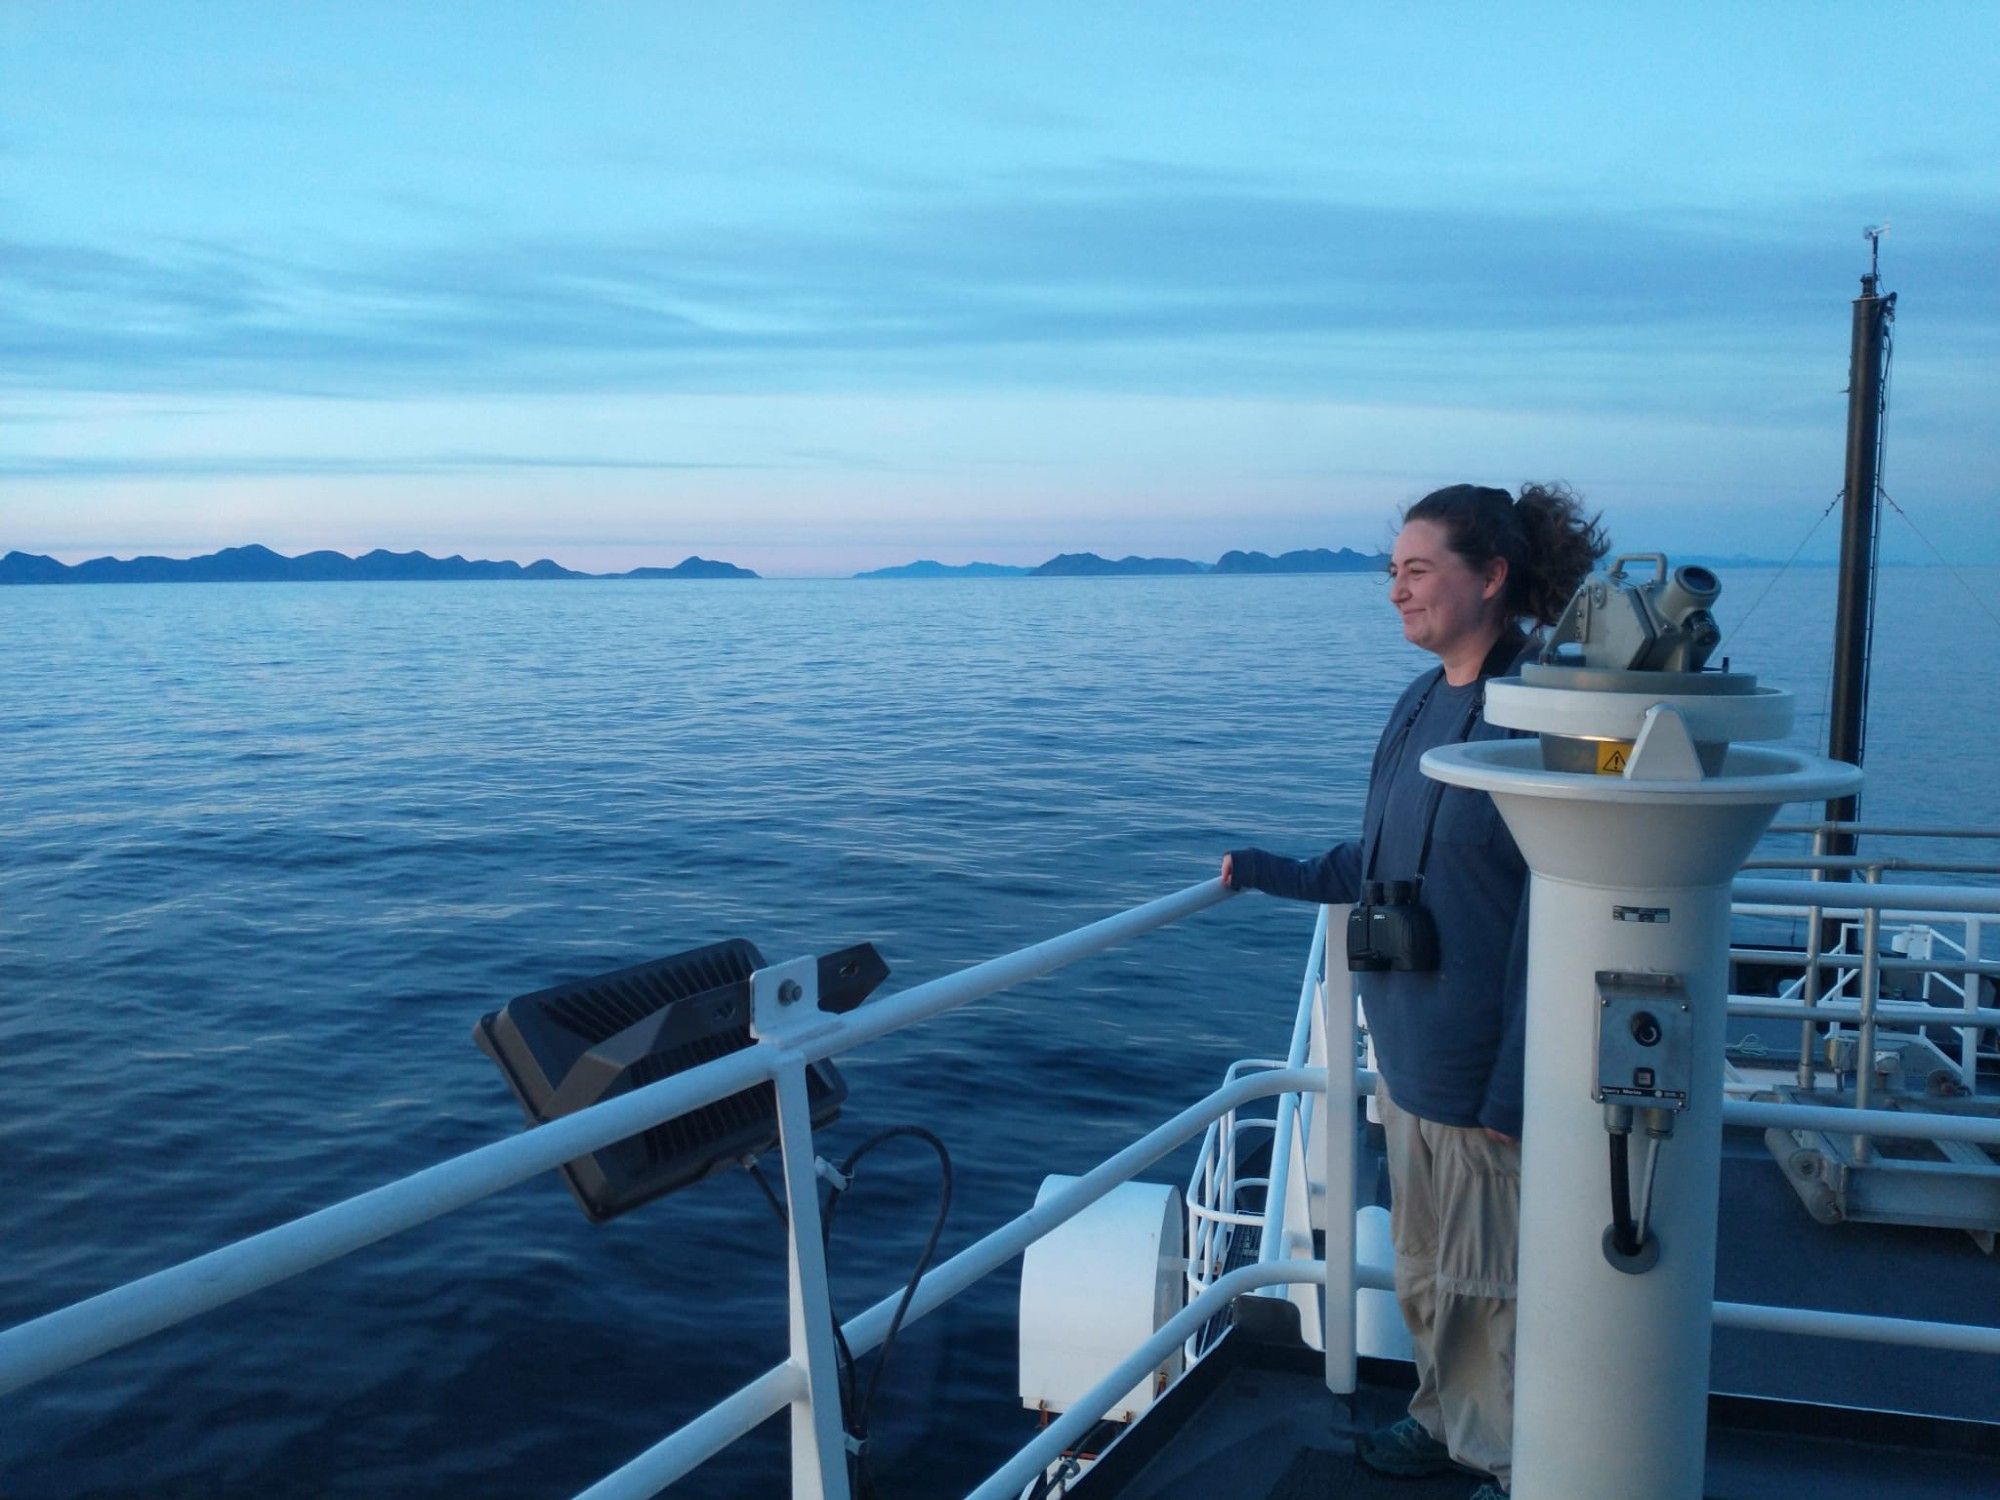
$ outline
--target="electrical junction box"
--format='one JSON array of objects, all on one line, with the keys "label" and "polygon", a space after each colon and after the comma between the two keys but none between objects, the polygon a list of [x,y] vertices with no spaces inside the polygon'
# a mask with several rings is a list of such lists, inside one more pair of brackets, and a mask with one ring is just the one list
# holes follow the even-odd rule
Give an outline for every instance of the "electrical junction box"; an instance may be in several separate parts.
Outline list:
[{"label": "electrical junction box", "polygon": [[1591,1096],[1597,1101],[1646,1109],[1685,1110],[1688,1100],[1692,1067],[1692,1008],[1684,983],[1675,975],[1600,971],[1595,975],[1598,998],[1597,1075]]},{"label": "electrical junction box", "polygon": [[[1182,1198],[1176,1187],[1127,1181],[1028,1247],[1022,1265],[1019,1320],[1020,1396],[1025,1407],[1046,1412],[1063,1412],[1127,1358],[1184,1306],[1186,1268]],[[1146,1410],[1183,1367],[1183,1347],[1177,1344],[1166,1359],[1103,1413],[1114,1421],[1130,1421]],[[1072,1176],[1050,1175],[1037,1194],[1038,1206],[1078,1180]]]}]

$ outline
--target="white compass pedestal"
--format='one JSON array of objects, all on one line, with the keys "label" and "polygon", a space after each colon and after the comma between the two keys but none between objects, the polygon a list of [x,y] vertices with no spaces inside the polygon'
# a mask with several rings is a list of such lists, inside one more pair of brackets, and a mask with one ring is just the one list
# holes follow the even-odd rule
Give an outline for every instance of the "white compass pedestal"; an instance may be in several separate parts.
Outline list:
[{"label": "white compass pedestal", "polygon": [[[1537,740],[1480,741],[1430,750],[1421,763],[1428,776],[1490,793],[1531,869],[1513,1494],[1525,1500],[1698,1500],[1702,1493],[1720,1155],[1724,1017],[1731,880],[1781,804],[1843,795],[1859,786],[1858,768],[1790,751],[1731,744],[1716,775],[1703,777],[1686,725],[1671,706],[1633,716],[1630,701],[1604,707],[1639,728],[1628,776],[1545,771]],[[1599,973],[1675,975],[1692,1003],[1692,1061],[1686,1109],[1659,1150],[1650,1224],[1660,1246],[1657,1264],[1639,1275],[1613,1268],[1602,1247],[1610,1212],[1608,1135],[1596,1084]],[[1489,720],[1534,729],[1536,688],[1496,683],[1489,692]],[[1785,732],[1768,692],[1743,700],[1749,733]],[[1701,739],[1725,739],[1727,707],[1711,701]],[[1567,703],[1559,734],[1584,731]],[[1634,1133],[1634,1183],[1645,1137]]]}]

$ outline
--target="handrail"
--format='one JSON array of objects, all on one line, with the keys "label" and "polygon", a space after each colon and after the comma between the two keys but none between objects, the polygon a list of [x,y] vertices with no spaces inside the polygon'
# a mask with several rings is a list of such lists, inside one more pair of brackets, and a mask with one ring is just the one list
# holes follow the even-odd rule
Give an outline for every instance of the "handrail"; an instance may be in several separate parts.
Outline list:
[{"label": "handrail", "polygon": [[1722,1109],[1723,1124],[1751,1128],[1805,1129],[1837,1134],[1962,1141],[2000,1146],[2000,1118],[1926,1112],[1772,1103],[1750,1100],[1725,1100]]},{"label": "handrail", "polygon": [[[1975,974],[1985,977],[2000,977],[2000,961],[1963,957],[1951,957],[1926,959],[1884,955],[1878,961],[1880,971],[1889,973]],[[1729,951],[1730,960],[1804,967],[1807,959],[1801,951],[1733,946]],[[1843,952],[1823,952],[1817,962],[1820,968],[1857,971],[1862,967],[1861,955]]]},{"label": "handrail", "polygon": [[1032,980],[1110,947],[1234,898],[1239,893],[1210,878],[1075,930],[867,1004],[844,1016],[828,1018],[828,1026],[802,1036],[797,1048],[809,1061],[829,1057],[992,993]]},{"label": "handrail", "polygon": [[[1033,1242],[1172,1151],[1213,1120],[1251,1100],[1290,1090],[1323,1087],[1323,1074],[1316,1079],[1310,1070],[1278,1070],[1238,1077],[1189,1107],[967,1248],[930,1270],[918,1283],[902,1322],[905,1328],[1021,1252]],[[636,1500],[654,1494],[785,1405],[764,1407],[789,1364],[781,1364],[725,1398],[745,1412],[762,1411],[762,1415],[716,1442],[712,1407],[579,1495],[576,1500]],[[888,1329],[901,1294],[895,1292],[845,1323],[842,1333],[856,1358],[878,1346]]]},{"label": "handrail", "polygon": [[1261,1287],[1286,1283],[1324,1283],[1326,1272],[1325,1262],[1284,1262],[1250,1264],[1228,1273],[1174,1315],[1133,1352],[967,1496],[965,1500],[1009,1500],[1020,1493],[1024,1485],[1093,1427],[1113,1402],[1233,1298]]},{"label": "handrail", "polygon": [[0,1332],[0,1396],[472,1203],[572,1160],[774,1077],[781,1058],[788,1054],[816,1061],[1052,970],[1221,902],[1236,894],[1210,879],[1067,933],[899,993],[844,1016],[832,1016],[781,1046],[762,1043],[435,1165],[396,1181]]},{"label": "handrail", "polygon": [[2000,828],[1940,828],[1915,825],[1881,824],[1844,821],[1825,821],[1813,823],[1776,823],[1768,831],[1772,833],[1845,833],[1865,836],[1951,838],[1987,841],[2000,841]]},{"label": "handrail", "polygon": [[1714,1326],[1976,1353],[2000,1354],[2000,1328],[1814,1309],[1718,1301],[1714,1305]]},{"label": "handrail", "polygon": [[1798,909],[1817,908],[1830,916],[1873,909],[1906,913],[1917,912],[2000,914],[2000,893],[1988,888],[1915,883],[1868,885],[1822,882],[1738,878],[1733,885],[1732,898],[1735,902]]},{"label": "handrail", "polygon": [[[2000,1008],[1938,1006],[1911,1002],[1879,1002],[1874,1013],[1880,1023],[1901,1027],[2000,1028]],[[1733,1016],[1789,1020],[1809,1017],[1816,1021],[1858,1021],[1862,1013],[1859,1003],[1822,1001],[1809,1008],[1801,1002],[1774,998],[1731,995],[1727,1002],[1727,1013]]]},{"label": "handrail", "polygon": [[[1042,974],[1226,900],[1232,893],[1210,879],[1054,938],[912,988],[849,1015],[811,1018],[798,1030],[471,1152],[0,1333],[0,1395],[415,1226],[762,1081],[783,1081],[801,1067]],[[1327,1068],[1299,1065],[1299,1038],[1308,1032],[1328,930],[1321,911],[1287,1064],[1233,1079],[924,1275],[913,1291],[903,1322],[922,1317],[1243,1103],[1276,1094],[1295,1122],[1304,1096],[1327,1092],[1335,1051],[1330,1038]],[[1268,1285],[1333,1282],[1325,1261],[1264,1261],[1220,1276],[974,1493],[981,1499],[1011,1495],[1230,1297]],[[638,1500],[655,1492],[785,1407],[811,1404],[816,1393],[796,1354],[731,1394],[585,1491],[586,1500]],[[1721,1111],[1724,1124],[2000,1144],[2000,1121],[1957,1115],[1728,1100]],[[2000,1353],[2000,1329],[1717,1302],[1716,1324]],[[1837,905],[1826,883],[1739,880],[1739,900],[1828,910],[2000,912],[2000,897],[1943,886],[1842,886]],[[849,1320],[842,1330],[856,1355],[878,1346],[895,1317],[896,1293]],[[1275,1145],[1265,1220],[1282,1228],[1290,1171]],[[1341,1264],[1345,1288],[1389,1285],[1386,1268],[1353,1264],[1350,1247]],[[1960,1028],[1981,1024],[2000,1011],[1944,1011]],[[1350,1202],[1329,1202],[1329,1254],[1334,1250],[1333,1216],[1355,1211]],[[1871,1012],[1877,1021],[1902,1021],[1898,1011],[1938,1008],[1889,1006]],[[1373,1072],[1353,1069],[1355,1095],[1375,1088]],[[1297,1131],[1278,1130],[1289,1155]]]},{"label": "handrail", "polygon": [[[1279,1097],[1271,1155],[1258,1260],[1264,1263],[1286,1258],[1291,1246],[1284,1244],[1293,1153],[1298,1149],[1299,1095],[1290,1092]],[[1286,1060],[1289,1068],[1303,1067],[1309,1043],[1313,1002],[1327,940],[1326,910],[1322,906],[1317,916],[1301,988],[1300,998]]]},{"label": "handrail", "polygon": [[2000,874],[2000,863],[1918,859],[1896,856],[1866,856],[1799,855],[1795,856],[1764,856],[1746,860],[1741,868],[1745,870],[1783,869],[1808,869],[1826,871],[1919,871],[1940,873],[1993,875]]},{"label": "handrail", "polygon": [[771,1052],[752,1047],[517,1135],[454,1157],[404,1178],[0,1332],[0,1396],[411,1228],[687,1112],[771,1078]]}]

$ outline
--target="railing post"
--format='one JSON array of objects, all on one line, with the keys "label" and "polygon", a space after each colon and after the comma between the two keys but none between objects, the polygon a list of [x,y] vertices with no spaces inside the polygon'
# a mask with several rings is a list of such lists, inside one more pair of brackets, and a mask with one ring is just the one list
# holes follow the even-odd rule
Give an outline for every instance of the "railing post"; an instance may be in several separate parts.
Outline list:
[{"label": "railing post", "polygon": [[1326,1383],[1330,1391],[1344,1396],[1356,1390],[1355,1327],[1355,1136],[1357,1084],[1355,1058],[1355,1011],[1351,977],[1343,959],[1347,907],[1329,905],[1324,912],[1325,931],[1320,992],[1326,1061],[1326,1082],[1322,1138],[1324,1145],[1326,1279],[1323,1298],[1323,1340]]},{"label": "railing post", "polygon": [[[1856,1067],[1855,1108],[1870,1108],[1875,1071],[1876,1011],[1880,988],[1878,951],[1881,910],[1872,904],[1862,912],[1862,953],[1859,983],[1861,987]],[[1853,1156],[1856,1164],[1866,1164],[1873,1155],[1872,1140],[1863,1133],[1853,1137]],[[1864,875],[1869,884],[1880,883],[1880,865],[1870,865]]]},{"label": "railing post", "polygon": [[[803,1392],[790,1402],[792,1500],[850,1500],[846,1442],[820,1207],[805,1053],[788,1049],[780,1052],[773,1073],[787,1210],[789,1362],[805,1376]],[[818,966],[815,958],[805,957],[766,967],[751,974],[752,1035],[761,1047],[783,1047],[826,1023],[818,1008]]]},{"label": "railing post", "polygon": [[789,1321],[791,1361],[806,1373],[805,1393],[791,1403],[792,1500],[849,1500],[847,1465],[831,1307],[824,1253],[805,1061],[793,1056],[779,1066],[776,1083],[789,1230]]},{"label": "railing post", "polygon": [[[1974,1026],[1960,1029],[1960,1077],[1969,1094],[1977,1088],[1977,1053],[1980,1028]],[[1975,965],[1983,956],[1983,921],[1975,916],[1966,916],[1964,953]],[[1969,967],[1963,974],[1963,1007],[1970,1012],[1979,1008],[1982,979],[1977,969]]]},{"label": "railing post", "polygon": [[[1259,1262],[1314,1258],[1313,1192],[1317,1167],[1311,1156],[1313,1147],[1311,1095],[1287,1093],[1280,1098],[1275,1115],[1259,1256]],[[1299,1002],[1285,1060],[1286,1067],[1325,1066],[1323,1057],[1314,1059],[1315,1046],[1323,1053],[1320,994],[1326,933],[1324,907],[1316,915],[1314,934],[1301,984]],[[1314,1286],[1290,1282],[1265,1289],[1268,1295],[1288,1299],[1299,1309],[1301,1334],[1309,1348],[1319,1348],[1322,1335],[1319,1294]]]},{"label": "railing post", "polygon": [[[1820,996],[1820,961],[1823,945],[1821,907],[1813,906],[1808,911],[1806,964],[1801,995],[1806,1014],[1801,1026],[1797,1081],[1800,1088],[1811,1092],[1816,1084],[1816,1066],[1814,1052],[1816,1029],[1811,1013]],[[1812,851],[1816,858],[1826,852],[1827,833],[1823,824],[1813,834]],[[1822,881],[1824,872],[1815,866],[1808,879]]]}]

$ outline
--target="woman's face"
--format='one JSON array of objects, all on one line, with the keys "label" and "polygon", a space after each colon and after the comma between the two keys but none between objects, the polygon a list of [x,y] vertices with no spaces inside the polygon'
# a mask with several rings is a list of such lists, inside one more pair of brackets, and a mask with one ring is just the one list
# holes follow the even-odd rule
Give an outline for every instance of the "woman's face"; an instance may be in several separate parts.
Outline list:
[{"label": "woman's face", "polygon": [[1389,598],[1401,617],[1405,639],[1446,659],[1476,647],[1482,652],[1501,617],[1507,566],[1504,559],[1493,559],[1482,573],[1449,547],[1447,530],[1435,522],[1414,519],[1404,524],[1394,545],[1390,566]]}]

